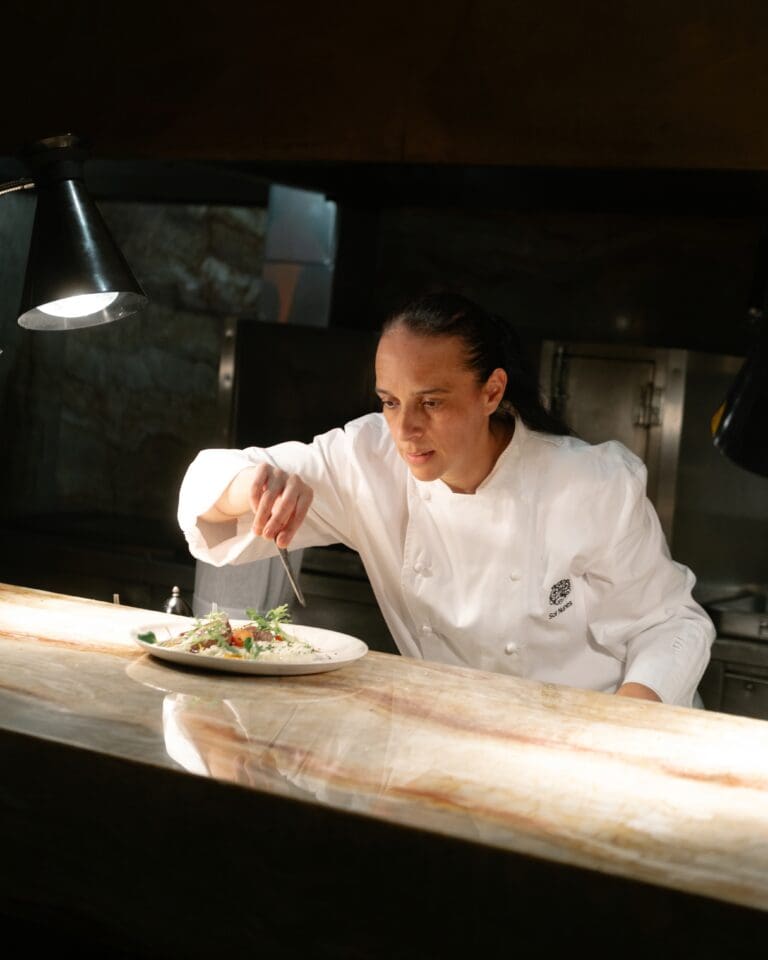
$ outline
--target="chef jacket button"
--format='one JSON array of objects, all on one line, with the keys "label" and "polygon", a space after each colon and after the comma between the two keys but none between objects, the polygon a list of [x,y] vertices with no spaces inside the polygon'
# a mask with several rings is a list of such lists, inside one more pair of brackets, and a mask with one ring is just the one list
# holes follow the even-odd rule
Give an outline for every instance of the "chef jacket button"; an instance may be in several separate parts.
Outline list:
[{"label": "chef jacket button", "polygon": [[421,574],[424,568],[422,562],[418,561],[413,564],[413,571],[417,574]]},{"label": "chef jacket button", "polygon": [[426,635],[432,634],[432,629],[430,625],[428,624],[423,624],[421,628],[422,633]]},{"label": "chef jacket button", "polygon": [[519,571],[511,571],[509,574],[509,578],[512,582],[517,581],[521,579],[521,575]]},{"label": "chef jacket button", "polygon": [[517,643],[511,641],[506,644],[505,649],[506,654],[513,654],[517,653],[518,647]]}]

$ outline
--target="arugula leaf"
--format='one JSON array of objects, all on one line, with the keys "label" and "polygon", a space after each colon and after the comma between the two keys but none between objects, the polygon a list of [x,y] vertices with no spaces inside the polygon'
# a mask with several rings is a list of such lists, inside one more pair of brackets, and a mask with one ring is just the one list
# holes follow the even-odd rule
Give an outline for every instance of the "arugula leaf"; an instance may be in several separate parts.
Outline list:
[{"label": "arugula leaf", "polygon": [[287,603],[270,610],[264,615],[260,614],[255,608],[246,608],[246,614],[251,622],[261,630],[266,630],[275,634],[279,632],[278,624],[290,621],[291,617]]},{"label": "arugula leaf", "polygon": [[137,635],[139,640],[149,644],[155,644],[157,641],[156,635],[151,631],[141,634]]}]

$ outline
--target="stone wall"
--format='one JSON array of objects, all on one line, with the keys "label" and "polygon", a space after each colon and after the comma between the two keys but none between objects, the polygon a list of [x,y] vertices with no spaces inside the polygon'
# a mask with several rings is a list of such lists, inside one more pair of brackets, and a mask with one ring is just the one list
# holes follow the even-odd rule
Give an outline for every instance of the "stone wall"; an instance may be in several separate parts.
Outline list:
[{"label": "stone wall", "polygon": [[0,501],[3,519],[39,526],[66,516],[78,519],[79,528],[104,525],[104,535],[151,542],[178,539],[175,522],[177,490],[186,465],[200,448],[224,442],[217,421],[218,369],[223,320],[228,315],[253,313],[259,293],[266,211],[258,208],[105,202],[99,206],[116,240],[150,299],[146,310],[117,323],[65,333],[41,333],[20,329],[15,322],[26,250],[34,203],[15,195],[7,198],[0,227],[3,256],[0,265],[0,374],[0,421],[3,469],[0,473]]}]

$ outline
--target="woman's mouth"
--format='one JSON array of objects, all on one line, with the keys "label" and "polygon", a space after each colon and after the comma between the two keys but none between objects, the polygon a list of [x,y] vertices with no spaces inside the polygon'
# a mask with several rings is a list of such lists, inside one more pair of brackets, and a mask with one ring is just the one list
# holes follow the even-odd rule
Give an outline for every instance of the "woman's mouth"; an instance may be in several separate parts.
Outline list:
[{"label": "woman's mouth", "polygon": [[405,451],[405,457],[408,463],[415,465],[421,465],[425,463],[433,456],[434,452],[433,450],[426,451],[415,453]]}]

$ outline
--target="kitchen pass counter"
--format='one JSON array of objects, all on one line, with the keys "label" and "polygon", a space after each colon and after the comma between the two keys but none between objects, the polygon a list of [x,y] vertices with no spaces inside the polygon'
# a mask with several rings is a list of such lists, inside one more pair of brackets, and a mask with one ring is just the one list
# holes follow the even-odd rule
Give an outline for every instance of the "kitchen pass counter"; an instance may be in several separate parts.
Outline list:
[{"label": "kitchen pass counter", "polygon": [[[192,671],[152,660],[129,639],[132,627],[164,619],[159,613],[0,585],[0,735],[4,772],[1,842],[8,855],[2,890],[6,913],[73,936],[86,927],[95,946],[113,945],[117,929],[127,955],[203,955],[214,946],[245,956],[258,942],[272,957],[314,950],[314,956],[423,956],[427,941],[437,951],[489,945],[502,930],[514,928],[519,946],[608,945],[623,930],[636,944],[705,949],[768,929],[768,723],[626,699],[376,653],[340,670],[311,676],[267,678]],[[216,917],[233,896],[239,907],[224,925]]]}]

